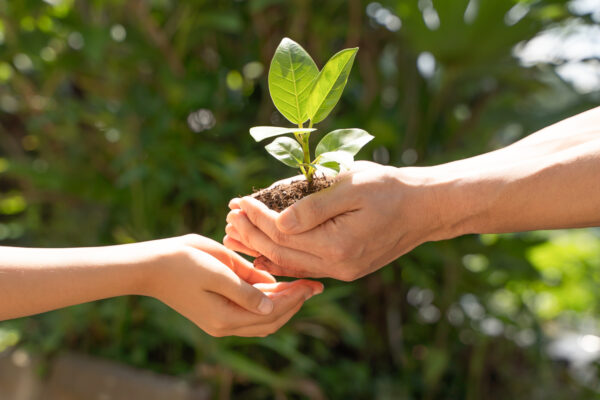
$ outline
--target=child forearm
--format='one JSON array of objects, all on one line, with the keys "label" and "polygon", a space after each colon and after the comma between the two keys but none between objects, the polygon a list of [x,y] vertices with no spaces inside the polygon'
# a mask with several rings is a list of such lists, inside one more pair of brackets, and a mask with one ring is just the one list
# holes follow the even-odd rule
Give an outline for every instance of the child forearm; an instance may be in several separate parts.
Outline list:
[{"label": "child forearm", "polygon": [[143,281],[144,270],[149,268],[153,262],[152,256],[144,252],[144,244],[136,245],[70,249],[45,249],[0,247],[0,320],[25,316],[85,302],[128,294],[142,294],[144,285]]}]

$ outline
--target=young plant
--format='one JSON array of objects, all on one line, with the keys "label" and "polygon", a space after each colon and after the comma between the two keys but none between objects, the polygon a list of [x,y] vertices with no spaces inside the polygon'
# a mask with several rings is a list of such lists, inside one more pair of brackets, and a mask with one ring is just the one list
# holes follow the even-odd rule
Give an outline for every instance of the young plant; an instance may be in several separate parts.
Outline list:
[{"label": "young plant", "polygon": [[363,130],[354,128],[334,130],[323,137],[316,147],[315,158],[311,159],[309,140],[311,133],[316,130],[315,125],[325,119],[333,109],[339,100],[346,84],[358,48],[345,49],[334,55],[320,71],[311,57],[299,44],[288,38],[284,38],[277,48],[271,63],[268,78],[269,90],[273,103],[282,115],[298,127],[282,127],[262,126],[250,128],[250,134],[257,142],[272,137],[293,133],[295,140],[290,137],[279,137],[265,147],[268,152],[281,162],[291,167],[299,168],[310,184],[317,171],[335,175],[342,170],[349,169],[358,151],[374,137]]}]

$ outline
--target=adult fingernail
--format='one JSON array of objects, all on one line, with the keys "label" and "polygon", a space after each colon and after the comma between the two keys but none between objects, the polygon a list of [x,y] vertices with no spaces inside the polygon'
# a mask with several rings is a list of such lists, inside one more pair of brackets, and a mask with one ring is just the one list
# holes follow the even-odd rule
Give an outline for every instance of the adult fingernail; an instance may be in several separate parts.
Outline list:
[{"label": "adult fingernail", "polygon": [[281,228],[287,231],[290,231],[296,228],[298,224],[298,222],[293,209],[288,209],[283,212],[279,219],[279,224]]},{"label": "adult fingernail", "polygon": [[263,297],[258,307],[258,311],[262,314],[269,314],[273,311],[274,305],[272,301],[268,298],[267,297]]}]

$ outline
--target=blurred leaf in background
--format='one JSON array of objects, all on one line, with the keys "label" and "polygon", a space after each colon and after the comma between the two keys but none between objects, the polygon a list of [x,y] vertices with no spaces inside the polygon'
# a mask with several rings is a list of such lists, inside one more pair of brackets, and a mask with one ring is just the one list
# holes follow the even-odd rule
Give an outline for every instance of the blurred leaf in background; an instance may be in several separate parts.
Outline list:
[{"label": "blurred leaf in background", "polygon": [[[199,2],[154,1],[0,0],[0,239],[3,245],[40,246],[85,246],[122,243],[194,232],[222,239],[228,199],[265,186],[289,173],[247,136],[248,127],[284,123],[268,96],[267,75],[270,58],[281,38],[288,36],[305,47],[320,66],[338,49],[360,46],[348,84],[333,117],[323,121],[322,132],[350,126],[362,127],[376,136],[357,157],[395,166],[431,165],[497,149],[549,124],[597,105],[600,100],[600,4],[595,0],[486,1],[480,0],[359,1],[262,0]],[[600,328],[597,315],[600,292],[599,230],[587,230],[472,236],[422,246],[382,270],[351,284],[326,281],[326,292],[315,298],[279,333],[264,339],[212,339],[164,305],[147,298],[112,299],[0,324],[0,348],[19,343],[49,356],[67,348],[158,371],[213,383],[216,392],[237,398],[500,399],[593,398],[599,390]],[[579,351],[589,355],[584,365],[573,358]]]}]

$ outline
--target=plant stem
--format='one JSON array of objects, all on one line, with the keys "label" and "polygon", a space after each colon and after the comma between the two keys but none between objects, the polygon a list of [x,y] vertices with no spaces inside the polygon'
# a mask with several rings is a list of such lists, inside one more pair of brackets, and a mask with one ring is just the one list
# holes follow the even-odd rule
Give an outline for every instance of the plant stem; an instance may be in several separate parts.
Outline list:
[{"label": "plant stem", "polygon": [[[310,133],[305,133],[300,135],[304,158],[303,162],[306,164],[311,164],[310,155],[309,141]],[[313,178],[313,174],[312,167],[308,167],[305,171],[301,166],[301,169],[306,178],[307,182],[310,184]],[[309,128],[312,127],[312,120],[309,124]],[[299,124],[299,128],[302,128],[302,124]]]},{"label": "plant stem", "polygon": [[[302,134],[301,134],[294,132],[294,135],[296,139],[299,144],[303,145],[303,139]],[[306,177],[308,172],[307,171],[304,166],[305,165],[300,165],[299,167],[302,173]],[[302,128],[302,124],[298,124],[300,128],[301,130]]]},{"label": "plant stem", "polygon": [[[304,163],[309,164],[310,164],[311,159],[310,161],[309,139],[309,133],[305,133],[307,134],[303,134],[302,138],[303,140],[302,145],[304,157]],[[307,172],[305,175],[308,182],[310,183],[312,180],[312,167],[308,167]]]}]

